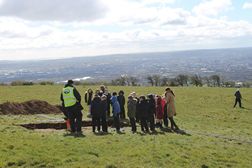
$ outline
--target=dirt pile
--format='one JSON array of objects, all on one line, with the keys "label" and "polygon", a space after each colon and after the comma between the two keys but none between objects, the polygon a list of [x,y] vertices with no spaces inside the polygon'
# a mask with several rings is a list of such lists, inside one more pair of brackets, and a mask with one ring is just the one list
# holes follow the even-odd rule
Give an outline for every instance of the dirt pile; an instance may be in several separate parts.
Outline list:
[{"label": "dirt pile", "polygon": [[27,115],[28,114],[55,114],[62,113],[62,112],[59,107],[60,106],[56,106],[52,105],[45,101],[37,100],[32,100],[21,103],[9,102],[8,102],[1,104],[0,105],[0,115],[6,115],[11,114],[16,115],[23,114]]}]

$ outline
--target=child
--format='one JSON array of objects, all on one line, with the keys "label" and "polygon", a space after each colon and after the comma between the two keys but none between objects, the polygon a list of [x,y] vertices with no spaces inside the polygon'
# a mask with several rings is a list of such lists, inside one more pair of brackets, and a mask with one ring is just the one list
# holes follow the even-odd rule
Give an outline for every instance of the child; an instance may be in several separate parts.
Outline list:
[{"label": "child", "polygon": [[114,125],[116,128],[117,132],[120,132],[120,121],[119,117],[120,111],[120,107],[119,103],[117,99],[117,93],[115,92],[114,91],[111,98],[111,102],[113,110]]},{"label": "child", "polygon": [[161,99],[162,110],[163,114],[163,119],[164,125],[167,129],[168,125],[168,119],[167,110],[167,106],[166,101],[164,95]]},{"label": "child", "polygon": [[136,131],[136,118],[135,120],[136,114],[136,110],[137,100],[133,98],[134,97],[130,95],[128,98],[127,106],[128,110],[128,114],[127,112],[131,125],[131,129],[132,133],[135,133]]},{"label": "child", "polygon": [[101,100],[101,105],[100,103],[101,109],[101,116],[102,130],[104,132],[108,132],[107,125],[107,118],[106,120],[107,112],[107,97],[106,95],[102,95]]},{"label": "child", "polygon": [[[136,94],[136,92],[132,92],[131,91],[130,96],[134,97],[132,98],[137,101],[137,105],[139,103],[139,99]],[[137,123],[141,120],[140,119],[138,115],[140,113],[136,112],[136,121]]]},{"label": "child", "polygon": [[139,103],[137,105],[137,111],[139,118],[141,122],[141,131],[144,132],[149,132],[148,123],[147,125],[148,117],[148,104],[146,100],[145,96],[140,96],[139,101]]},{"label": "child", "polygon": [[162,99],[160,96],[157,96],[156,99],[156,124],[160,129],[164,128],[162,126],[163,114]]},{"label": "child", "polygon": [[93,93],[92,89],[89,88],[85,93],[84,100],[85,98],[85,103],[87,104],[89,112],[88,110],[88,117],[90,117],[91,113],[91,104],[93,97]]},{"label": "child", "polygon": [[125,102],[124,91],[120,90],[117,97],[120,107],[121,111],[120,116],[121,119],[125,119],[125,110],[124,105],[125,107]]},{"label": "child", "polygon": [[97,125],[97,130],[99,133],[100,129],[100,124],[101,108],[101,101],[100,97],[96,94],[95,94],[94,98],[91,103],[91,107],[92,123],[92,128],[94,133],[95,133],[95,129]]},{"label": "child", "polygon": [[155,113],[156,109],[155,111],[156,104],[155,99],[153,94],[150,94],[146,97],[148,97],[148,108],[149,106],[148,114],[148,121],[150,124],[150,130],[153,132],[155,132],[155,119],[154,117]]}]

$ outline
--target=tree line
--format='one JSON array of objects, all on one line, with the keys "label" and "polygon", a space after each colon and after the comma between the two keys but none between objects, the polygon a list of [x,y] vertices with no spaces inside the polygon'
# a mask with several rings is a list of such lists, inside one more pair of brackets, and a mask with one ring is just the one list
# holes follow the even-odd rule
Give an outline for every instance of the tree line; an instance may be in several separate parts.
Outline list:
[{"label": "tree line", "polygon": [[[200,87],[204,86],[213,87],[236,87],[236,83],[237,82],[224,80],[223,78],[218,75],[205,76],[203,77],[197,74],[193,75],[180,74],[175,77],[169,77],[163,76],[156,74],[152,75],[148,75],[145,77],[140,79],[135,76],[121,75],[121,76],[110,81],[77,81],[76,80],[75,85],[100,85],[102,84],[116,86],[140,86],[144,85],[157,86],[195,86]],[[56,84],[55,82],[51,81],[42,81],[38,82],[28,81],[16,80],[18,81],[12,81],[10,84],[0,83],[0,85],[23,86],[32,85],[52,85]],[[241,86],[242,87],[250,87],[252,86],[252,82],[243,82]]]},{"label": "tree line", "polygon": [[[205,76],[203,77],[199,75],[195,74],[196,75],[190,75],[180,74],[175,77],[171,78],[155,74],[153,75],[148,75],[145,79],[148,84],[152,86],[194,86],[201,87],[205,85],[209,87],[235,87],[236,83],[233,81],[227,81],[222,78],[218,75]],[[118,86],[140,86],[144,83],[138,83],[141,81],[136,77],[124,75],[123,75],[118,78],[114,79],[111,81],[111,85]],[[243,82],[241,87],[250,87],[252,84],[251,82]]]}]

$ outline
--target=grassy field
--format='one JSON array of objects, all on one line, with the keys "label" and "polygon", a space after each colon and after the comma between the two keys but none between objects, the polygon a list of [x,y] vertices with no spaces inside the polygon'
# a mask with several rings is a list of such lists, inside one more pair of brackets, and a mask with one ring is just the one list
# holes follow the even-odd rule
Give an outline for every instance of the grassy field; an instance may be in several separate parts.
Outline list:
[{"label": "grassy field", "polygon": [[[206,88],[186,87],[184,88],[172,88],[176,95],[176,99],[177,115],[175,119],[179,127],[187,133],[186,135],[160,131],[156,134],[131,134],[129,128],[125,128],[124,134],[117,134],[111,129],[109,135],[95,135],[91,133],[89,128],[84,130],[84,137],[78,137],[68,136],[64,130],[38,130],[34,131],[23,128],[17,125],[23,123],[28,123],[39,122],[47,120],[38,115],[30,116],[0,116],[0,168],[5,167],[103,167],[111,168],[118,167],[204,167],[252,167],[252,89],[241,89],[242,96],[247,100],[242,101],[245,109],[233,108],[235,89],[221,88]],[[8,101],[22,102],[33,99],[44,100],[52,104],[60,104],[59,97],[62,86],[0,86],[0,103]],[[151,93],[162,94],[165,89],[161,87],[124,87],[127,96],[133,90],[139,95]],[[77,86],[83,97],[85,90],[89,87]],[[109,87],[109,91],[118,91],[123,87]],[[49,117],[60,118],[63,116],[57,115],[49,115]],[[86,105],[83,112],[86,114]],[[98,86],[92,86],[95,90]]]}]

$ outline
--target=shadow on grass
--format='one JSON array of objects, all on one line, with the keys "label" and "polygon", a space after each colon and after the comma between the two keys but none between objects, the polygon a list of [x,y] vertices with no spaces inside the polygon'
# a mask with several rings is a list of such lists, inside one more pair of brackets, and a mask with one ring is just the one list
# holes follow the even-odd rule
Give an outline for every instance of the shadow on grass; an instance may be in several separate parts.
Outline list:
[{"label": "shadow on grass", "polygon": [[82,133],[66,133],[62,136],[67,137],[71,137],[78,138],[82,138],[87,137]]},{"label": "shadow on grass", "polygon": [[164,132],[153,131],[151,132],[137,132],[135,133],[141,135],[139,136],[153,135],[163,135],[166,133]]},{"label": "shadow on grass", "polygon": [[167,128],[163,128],[159,129],[163,132],[172,133],[174,132],[169,128],[165,127]]},{"label": "shadow on grass", "polygon": [[252,110],[251,108],[242,107],[242,109],[248,110]]},{"label": "shadow on grass", "polygon": [[163,135],[166,133],[163,131],[160,132],[155,130],[156,131],[149,132],[150,135],[160,135],[158,134]]},{"label": "shadow on grass", "polygon": [[97,136],[102,136],[111,135],[113,133],[105,132],[94,132],[93,134]]},{"label": "shadow on grass", "polygon": [[174,130],[174,134],[175,133],[182,135],[189,136],[193,136],[190,134],[185,132],[187,131],[183,130],[179,129],[180,130]]},{"label": "shadow on grass", "polygon": [[162,128],[161,131],[169,133],[174,133],[182,135],[190,136],[192,135],[188,133],[184,130],[180,129],[176,130],[172,130],[171,128]]},{"label": "shadow on grass", "polygon": [[187,136],[191,136],[192,135],[188,133],[184,130],[178,129],[180,130],[172,130],[169,128],[163,128],[161,129],[159,130],[161,131],[155,131],[157,130],[150,132],[136,132],[136,134],[138,134],[142,136],[151,135],[163,135],[167,133],[174,133]]}]

